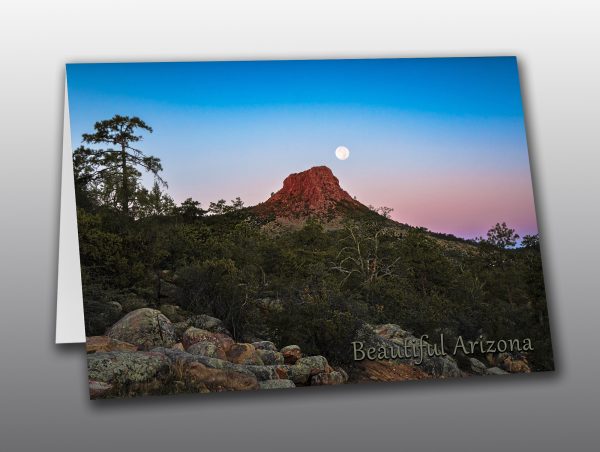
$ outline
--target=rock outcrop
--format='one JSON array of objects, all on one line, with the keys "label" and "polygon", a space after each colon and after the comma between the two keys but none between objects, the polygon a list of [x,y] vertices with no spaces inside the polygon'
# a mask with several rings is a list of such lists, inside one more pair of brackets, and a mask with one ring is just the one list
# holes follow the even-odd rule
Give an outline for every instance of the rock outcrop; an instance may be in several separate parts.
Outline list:
[{"label": "rock outcrop", "polygon": [[198,362],[194,362],[185,368],[184,379],[188,386],[193,388],[200,392],[244,391],[249,390],[258,390],[259,386],[256,377],[243,373],[228,369],[222,369],[210,368]]},{"label": "rock outcrop", "polygon": [[282,353],[275,351],[270,350],[256,349],[256,353],[263,363],[269,365],[269,364],[274,365],[280,365],[284,364],[284,357]]},{"label": "rock outcrop", "polygon": [[[237,343],[226,333],[219,320],[208,316],[196,316],[179,323],[181,327],[186,326],[185,331],[177,333],[169,320],[160,311],[144,308],[130,313],[110,328],[110,336],[91,337],[87,340],[90,398],[102,398],[185,392],[190,393],[282,389],[300,386],[342,384],[349,379],[343,370],[334,370],[323,356],[304,356],[297,345],[283,347],[281,353],[272,341],[257,341],[253,343]],[[126,338],[131,342],[125,342],[114,337]],[[211,330],[188,325],[201,325]],[[175,342],[177,336],[181,336],[181,342]],[[283,357],[287,355],[288,365]]]},{"label": "rock outcrop", "polygon": [[213,343],[219,350],[219,352],[224,354],[234,345],[234,341],[227,335],[220,333],[214,333],[207,330],[199,329],[201,328],[189,327],[184,333],[182,337],[182,344],[186,350],[195,343],[206,342]]},{"label": "rock outcrop", "polygon": [[298,218],[334,216],[340,213],[340,209],[357,209],[368,211],[367,207],[362,204],[340,187],[339,181],[327,166],[316,166],[302,172],[290,174],[283,182],[283,187],[266,201],[253,207],[254,211],[262,215],[270,214],[278,218]]},{"label": "rock outcrop", "polygon": [[262,365],[264,364],[262,360],[257,351],[253,345],[248,343],[236,343],[231,346],[227,352],[227,359],[231,362],[238,364],[258,365]]},{"label": "rock outcrop", "polygon": [[280,352],[283,354],[285,364],[295,364],[297,360],[302,357],[302,353],[300,347],[296,345],[289,345],[285,347],[283,347]]},{"label": "rock outcrop", "polygon": [[288,380],[268,380],[259,382],[259,387],[264,390],[281,389],[287,389],[296,387],[292,381]]},{"label": "rock outcrop", "polygon": [[396,382],[418,380],[433,378],[417,366],[409,364],[390,361],[363,361],[358,366],[358,371],[354,378],[357,383],[384,382]]},{"label": "rock outcrop", "polygon": [[[110,328],[106,336],[94,336],[87,339],[90,398],[102,398],[185,392],[190,393],[281,389],[305,386],[337,385],[349,382],[386,382],[481,375],[502,375],[512,372],[529,372],[526,357],[505,353],[487,357],[490,367],[476,358],[463,356],[460,370],[455,359],[449,355],[414,357],[399,357],[388,359],[358,361],[349,376],[344,369],[332,367],[324,356],[305,356],[298,345],[289,345],[279,349],[273,342],[260,340],[251,343],[237,342],[227,333],[219,320],[208,316],[196,316],[182,322],[187,328],[179,334],[182,342],[175,342],[178,334],[170,320],[157,310],[143,308],[129,313]],[[355,338],[367,347],[398,347],[419,340],[409,332],[394,323],[375,326],[364,324]]]},{"label": "rock outcrop", "polygon": [[87,354],[88,374],[90,381],[90,396],[108,396],[114,389],[121,395],[136,395],[142,393],[153,393],[163,387],[170,373],[170,360],[164,355],[159,353],[138,351],[134,352],[118,351],[120,352],[100,352]]},{"label": "rock outcrop", "polygon": [[[366,347],[382,347],[386,349],[402,347],[406,344],[417,343],[419,339],[397,325],[393,324],[387,324],[376,326],[372,326],[365,324],[360,330],[358,334],[357,340],[363,342]],[[430,356],[426,353],[423,354],[416,357],[403,357],[392,360],[394,363],[415,366],[420,370],[434,378],[448,378],[465,376],[459,368],[455,359],[449,355],[441,356]]]},{"label": "rock outcrop", "polygon": [[135,351],[139,348],[135,345],[105,336],[93,336],[86,339],[86,349],[87,353],[103,352],[120,351]]},{"label": "rock outcrop", "polygon": [[141,308],[127,314],[116,323],[108,330],[106,335],[110,338],[129,343],[134,344],[141,350],[148,350],[157,346],[163,346],[170,347],[176,343],[174,329],[170,320],[158,310],[147,308]]}]

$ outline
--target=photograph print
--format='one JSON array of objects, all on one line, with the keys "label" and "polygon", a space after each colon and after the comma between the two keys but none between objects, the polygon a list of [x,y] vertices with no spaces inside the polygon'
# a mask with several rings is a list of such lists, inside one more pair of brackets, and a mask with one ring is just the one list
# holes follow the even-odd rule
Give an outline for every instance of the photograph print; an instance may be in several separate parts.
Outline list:
[{"label": "photograph print", "polygon": [[67,64],[67,76],[90,393],[92,400],[157,395],[266,390],[420,380],[489,378],[554,370],[554,364],[517,62],[515,57]]}]

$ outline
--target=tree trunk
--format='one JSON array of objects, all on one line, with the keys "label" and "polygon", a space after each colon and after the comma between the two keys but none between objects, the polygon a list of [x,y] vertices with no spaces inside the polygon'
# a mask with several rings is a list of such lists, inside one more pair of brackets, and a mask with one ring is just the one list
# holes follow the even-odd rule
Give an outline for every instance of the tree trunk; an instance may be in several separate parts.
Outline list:
[{"label": "tree trunk", "polygon": [[127,158],[126,149],[124,144],[122,144],[122,151],[121,155],[122,161],[121,163],[122,167],[123,187],[122,186],[123,191],[123,195],[122,208],[124,213],[127,214],[129,213],[129,205],[128,207],[129,201],[128,185],[127,170]]}]

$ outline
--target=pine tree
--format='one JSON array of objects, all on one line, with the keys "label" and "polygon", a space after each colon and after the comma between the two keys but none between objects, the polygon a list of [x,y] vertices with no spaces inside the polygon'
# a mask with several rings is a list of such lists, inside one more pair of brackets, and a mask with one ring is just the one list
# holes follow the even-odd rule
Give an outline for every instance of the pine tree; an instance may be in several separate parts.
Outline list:
[{"label": "pine tree", "polygon": [[94,149],[88,157],[94,160],[98,175],[105,177],[118,175],[120,183],[118,196],[120,203],[120,207],[123,213],[129,214],[131,200],[134,195],[136,181],[140,174],[138,167],[153,174],[156,181],[165,186],[166,182],[158,175],[162,168],[160,159],[145,154],[131,144],[142,141],[143,136],[138,134],[138,129],[152,133],[152,128],[138,117],[116,115],[109,119],[96,122],[94,126],[95,133],[81,135],[86,144],[107,144],[116,147],[105,149]]}]

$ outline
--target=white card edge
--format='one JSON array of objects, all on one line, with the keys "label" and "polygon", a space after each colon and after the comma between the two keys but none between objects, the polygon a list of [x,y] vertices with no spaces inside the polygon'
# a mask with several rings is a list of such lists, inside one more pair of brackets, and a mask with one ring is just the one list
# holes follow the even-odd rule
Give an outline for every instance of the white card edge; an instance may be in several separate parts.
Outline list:
[{"label": "white card edge", "polygon": [[74,184],[71,143],[70,118],[69,114],[67,78],[65,73],[65,88],[62,165],[60,213],[60,221],[58,266],[56,327],[55,340],[56,344],[75,343],[84,343],[86,339],[84,317],[81,276],[76,213],[75,189]]}]

